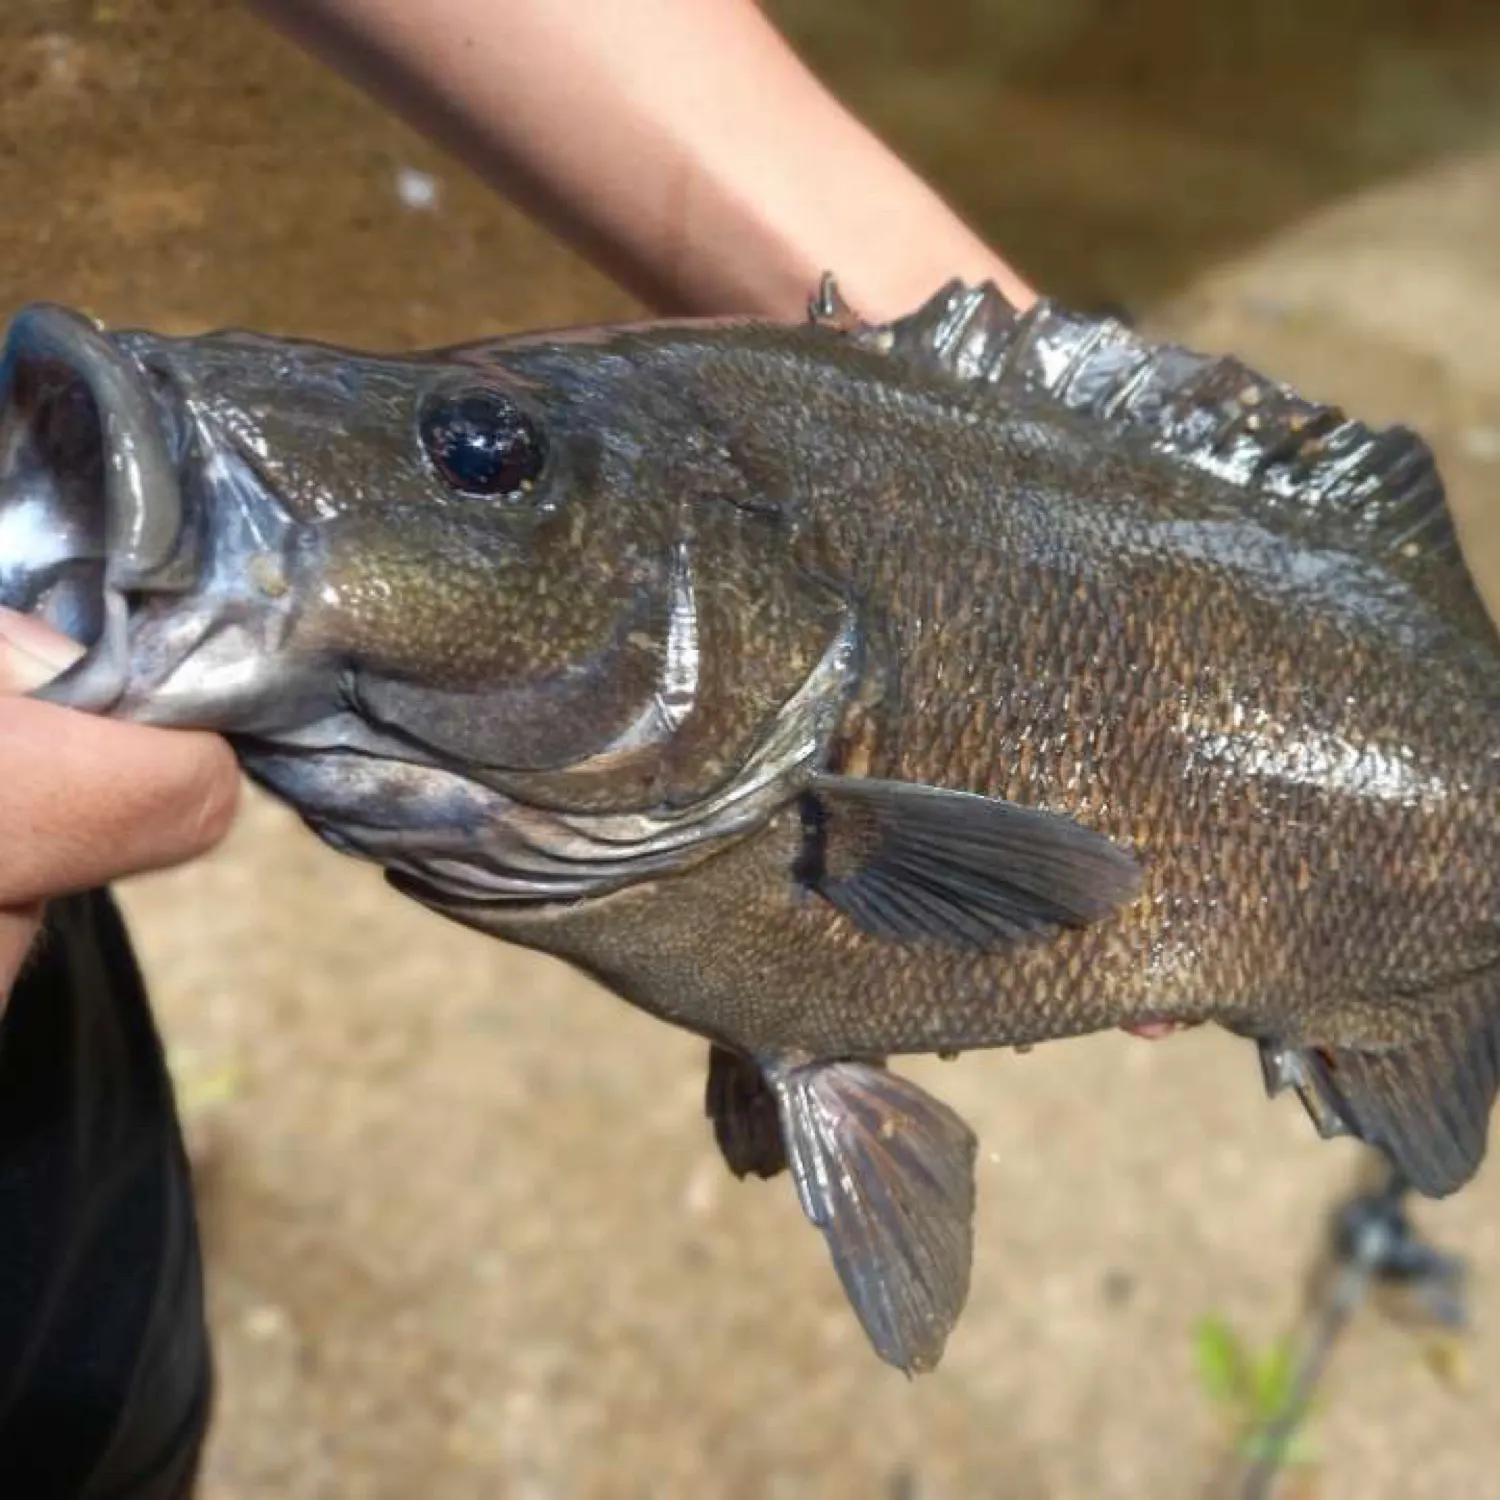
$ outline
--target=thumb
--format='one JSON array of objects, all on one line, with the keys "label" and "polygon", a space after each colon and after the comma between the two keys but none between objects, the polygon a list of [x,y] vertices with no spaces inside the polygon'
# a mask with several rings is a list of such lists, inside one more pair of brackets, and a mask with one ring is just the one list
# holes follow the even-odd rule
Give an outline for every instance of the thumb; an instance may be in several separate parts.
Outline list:
[{"label": "thumb", "polygon": [[[82,649],[68,638],[12,611],[0,609],[0,694],[25,693],[46,682],[80,655]],[[40,921],[40,904],[32,904],[17,908],[0,908],[0,1009],[37,932]]]},{"label": "thumb", "polygon": [[151,728],[16,696],[47,682],[82,652],[74,642],[32,619],[0,610],[0,908],[106,883],[144,870],[165,868],[208,851],[228,832],[237,801],[240,776],[228,743],[216,736],[173,729]]},{"label": "thumb", "polygon": [[0,693],[20,694],[31,691],[50,680],[84,653],[83,648],[66,636],[31,618],[0,607]]}]

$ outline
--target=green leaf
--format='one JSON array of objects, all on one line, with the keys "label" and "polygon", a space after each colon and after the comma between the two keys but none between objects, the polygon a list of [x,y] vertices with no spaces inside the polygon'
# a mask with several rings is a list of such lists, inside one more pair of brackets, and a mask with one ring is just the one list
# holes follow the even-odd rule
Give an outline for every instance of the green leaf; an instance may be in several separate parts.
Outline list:
[{"label": "green leaf", "polygon": [[1283,1410],[1293,1394],[1294,1380],[1294,1359],[1290,1342],[1283,1339],[1272,1345],[1256,1363],[1253,1378],[1255,1412],[1261,1420],[1271,1420]]},{"label": "green leaf", "polygon": [[1253,1399],[1255,1387],[1249,1361],[1240,1338],[1224,1319],[1211,1315],[1199,1320],[1194,1332],[1194,1346],[1200,1381],[1209,1399],[1219,1404],[1245,1403]]}]

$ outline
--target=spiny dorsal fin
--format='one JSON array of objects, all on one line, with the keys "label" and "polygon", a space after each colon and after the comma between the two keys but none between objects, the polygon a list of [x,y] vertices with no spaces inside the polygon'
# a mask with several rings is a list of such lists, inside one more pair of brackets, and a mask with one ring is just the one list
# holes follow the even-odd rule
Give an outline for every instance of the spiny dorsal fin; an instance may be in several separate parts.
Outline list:
[{"label": "spiny dorsal fin", "polygon": [[[885,325],[862,325],[850,337],[957,380],[1047,399],[1119,432],[1144,438],[1155,452],[1232,485],[1267,523],[1310,542],[1378,557],[1409,584],[1452,605],[1460,598],[1477,610],[1487,632],[1489,622],[1465,566],[1433,454],[1417,435],[1402,427],[1376,430],[1349,419],[1339,408],[1311,401],[1231,357],[1200,355],[1178,346],[1152,343],[1116,320],[1073,314],[1043,300],[1020,314],[992,284],[970,287],[955,279],[912,314]],[[826,279],[819,300],[830,312],[837,304],[837,290]]]}]

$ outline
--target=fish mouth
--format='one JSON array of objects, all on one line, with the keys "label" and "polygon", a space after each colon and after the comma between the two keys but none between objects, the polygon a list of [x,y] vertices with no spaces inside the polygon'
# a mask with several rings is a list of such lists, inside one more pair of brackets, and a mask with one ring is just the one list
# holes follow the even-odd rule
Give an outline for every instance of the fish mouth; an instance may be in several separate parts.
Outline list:
[{"label": "fish mouth", "polygon": [[14,316],[0,350],[0,605],[39,618],[84,645],[85,654],[33,696],[75,708],[103,713],[115,705],[125,691],[129,670],[129,633],[132,603],[145,593],[185,593],[196,577],[182,488],[164,403],[156,397],[154,376],[93,321],[64,307],[34,303]]}]

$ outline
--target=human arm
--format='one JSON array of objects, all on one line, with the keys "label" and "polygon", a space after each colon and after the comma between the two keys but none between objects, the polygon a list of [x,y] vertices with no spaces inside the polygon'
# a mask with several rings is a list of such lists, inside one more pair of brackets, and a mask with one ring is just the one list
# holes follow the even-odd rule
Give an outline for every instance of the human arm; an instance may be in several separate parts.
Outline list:
[{"label": "human arm", "polygon": [[1032,291],[933,191],[820,84],[751,0],[426,0],[249,0],[261,14],[444,146],[659,313],[801,317],[823,270],[833,270],[849,303],[866,318],[882,319],[908,312],[951,277],[994,280],[1013,301],[1030,303]]}]

